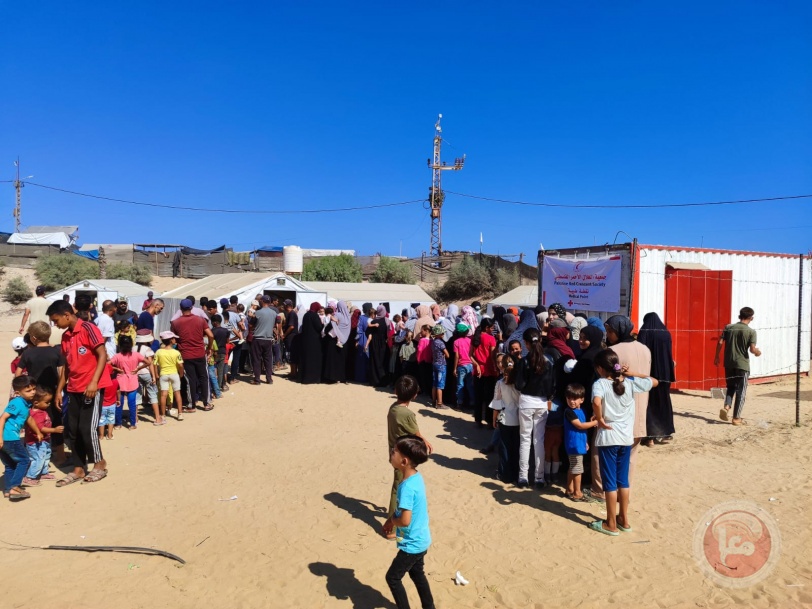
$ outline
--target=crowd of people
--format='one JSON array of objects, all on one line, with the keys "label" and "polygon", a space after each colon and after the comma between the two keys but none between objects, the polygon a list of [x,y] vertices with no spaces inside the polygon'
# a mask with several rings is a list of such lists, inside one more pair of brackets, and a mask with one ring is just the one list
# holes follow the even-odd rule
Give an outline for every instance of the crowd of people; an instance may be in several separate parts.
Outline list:
[{"label": "crowd of people", "polygon": [[[171,320],[170,330],[154,335],[155,318],[163,312],[164,302],[150,294],[137,314],[125,300],[94,303],[87,299],[47,302],[41,287],[27,306],[21,327],[26,336],[15,340],[15,409],[5,418],[3,459],[7,469],[5,496],[13,500],[30,496],[25,489],[50,479],[44,441],[58,463],[68,443],[75,468],[56,485],[98,481],[108,475],[100,440],[114,438],[118,429],[136,430],[141,420],[160,426],[200,410],[210,412],[218,398],[246,374],[251,384],[272,383],[274,375],[289,365],[288,378],[304,384],[353,382],[392,388],[404,377],[415,379],[416,397],[434,408],[472,412],[475,425],[494,429],[483,452],[499,452],[498,476],[505,482],[542,487],[567,478],[567,493],[573,500],[604,501],[618,481],[604,478],[602,449],[611,416],[634,414],[614,439],[626,446],[617,457],[633,473],[638,446],[667,443],[675,432],[669,388],[675,373],[670,334],[656,313],[648,313],[636,335],[631,320],[619,314],[603,320],[569,312],[561,304],[525,309],[495,307],[486,315],[477,301],[463,307],[416,304],[392,316],[386,307],[329,300],[326,306],[314,301],[308,309],[260,293],[246,310],[234,297],[218,300],[185,298]],[[739,381],[749,352],[759,355],[750,325],[753,312],[745,307],[740,323],[728,327],[722,337],[726,365],[734,374],[722,418],[735,398],[734,423],[739,422],[747,387]],[[52,325],[63,330],[60,347],[49,345]],[[25,446],[15,452],[10,445],[25,427]],[[35,408],[23,421],[20,400]],[[580,474],[586,474],[590,484],[581,492]],[[649,385],[636,381],[653,376]],[[622,383],[633,379],[627,391]]]}]

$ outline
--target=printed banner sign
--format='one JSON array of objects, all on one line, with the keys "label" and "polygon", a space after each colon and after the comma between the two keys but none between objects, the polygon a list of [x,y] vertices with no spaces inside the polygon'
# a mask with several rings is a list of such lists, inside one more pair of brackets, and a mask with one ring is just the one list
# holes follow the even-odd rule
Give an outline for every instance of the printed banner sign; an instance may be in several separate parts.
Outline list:
[{"label": "printed banner sign", "polygon": [[621,257],[617,256],[590,260],[576,260],[545,256],[543,263],[542,294],[542,304],[548,306],[553,303],[561,303],[568,309],[608,312],[616,312],[620,311]]}]

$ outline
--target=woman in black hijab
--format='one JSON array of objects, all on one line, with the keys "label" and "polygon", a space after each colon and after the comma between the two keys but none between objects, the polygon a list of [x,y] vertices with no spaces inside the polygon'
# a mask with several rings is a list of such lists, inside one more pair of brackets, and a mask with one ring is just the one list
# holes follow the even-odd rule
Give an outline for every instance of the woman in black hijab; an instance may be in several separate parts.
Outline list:
[{"label": "woman in black hijab", "polygon": [[656,313],[650,312],[644,316],[637,340],[648,347],[651,352],[651,375],[658,379],[662,379],[659,385],[650,392],[646,423],[647,437],[641,442],[651,447],[652,441],[661,444],[666,443],[675,431],[673,417],[673,411],[670,396],[670,385],[675,375],[672,347],[672,339],[669,331]]},{"label": "woman in black hijab", "polygon": [[321,382],[323,361],[322,342],[322,336],[323,324],[318,312],[324,307],[318,302],[313,302],[302,318],[301,337],[301,348],[299,369],[301,384],[313,384]]},{"label": "woman in black hijab", "polygon": [[375,319],[370,321],[367,330],[368,341],[367,348],[369,355],[369,364],[368,373],[369,383],[376,387],[384,387],[388,382],[388,376],[386,364],[389,360],[389,353],[387,341],[388,337],[388,331],[387,310],[383,305],[378,305]]},{"label": "woman in black hijab", "polygon": [[597,328],[593,326],[588,326],[580,329],[579,342],[581,352],[573,369],[570,376],[571,382],[581,384],[584,388],[586,393],[582,407],[588,421],[592,415],[592,386],[597,377],[593,362],[595,357],[603,348],[603,333]]}]

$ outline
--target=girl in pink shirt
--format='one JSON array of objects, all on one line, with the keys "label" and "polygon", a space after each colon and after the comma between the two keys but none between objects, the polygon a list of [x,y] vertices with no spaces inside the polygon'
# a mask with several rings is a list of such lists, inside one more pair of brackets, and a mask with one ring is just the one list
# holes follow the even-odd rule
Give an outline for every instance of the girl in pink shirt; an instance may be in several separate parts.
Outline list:
[{"label": "girl in pink shirt", "polygon": [[121,397],[115,413],[115,428],[121,428],[123,415],[123,410],[125,399],[128,403],[130,424],[128,429],[132,430],[137,429],[137,413],[136,402],[139,388],[138,371],[149,366],[142,354],[133,351],[133,339],[128,335],[123,335],[119,338],[118,347],[118,353],[109,361],[117,375]]}]

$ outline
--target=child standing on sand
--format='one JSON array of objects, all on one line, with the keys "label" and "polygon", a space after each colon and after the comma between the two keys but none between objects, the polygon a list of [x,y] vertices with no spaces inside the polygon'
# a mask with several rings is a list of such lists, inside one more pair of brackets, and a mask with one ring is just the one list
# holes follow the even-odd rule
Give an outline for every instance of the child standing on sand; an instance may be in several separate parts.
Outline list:
[{"label": "child standing on sand", "polygon": [[584,501],[585,497],[581,490],[581,478],[584,470],[583,463],[584,455],[588,454],[589,448],[587,440],[587,430],[597,426],[597,421],[586,421],[585,414],[581,408],[585,395],[585,388],[577,383],[572,383],[566,386],[566,394],[567,407],[564,412],[564,444],[569,462],[569,466],[566,493],[567,497],[575,501]]},{"label": "child standing on sand", "polygon": [[631,532],[632,528],[628,520],[628,509],[630,492],[629,469],[631,450],[634,440],[635,401],[634,394],[647,392],[658,385],[658,380],[642,375],[636,375],[620,365],[618,355],[609,348],[598,353],[594,360],[595,369],[600,378],[593,384],[593,405],[594,417],[598,424],[595,444],[599,452],[600,468],[605,495],[607,519],[592,522],[589,527],[598,532],[613,536],[619,535],[619,531]]},{"label": "child standing on sand", "polygon": [[416,587],[423,609],[434,609],[433,597],[424,570],[424,559],[431,542],[425,484],[421,475],[416,468],[427,460],[430,449],[422,438],[414,435],[408,435],[398,438],[390,453],[390,463],[403,479],[398,488],[397,495],[397,509],[384,525],[384,534],[391,534],[396,530],[398,552],[386,575],[386,579],[395,600],[398,609],[409,609],[409,603],[402,579],[408,573]]},{"label": "child standing on sand", "polygon": [[110,363],[117,375],[121,397],[115,418],[116,427],[120,427],[122,423],[123,410],[125,399],[128,403],[129,415],[129,430],[137,430],[137,398],[139,385],[138,372],[143,368],[147,368],[148,364],[142,354],[133,351],[134,340],[127,334],[121,336],[118,342],[118,353],[110,359]]},{"label": "child standing on sand", "polygon": [[0,417],[0,430],[2,434],[0,441],[0,459],[5,467],[4,481],[5,485],[3,496],[12,501],[16,501],[29,498],[30,494],[20,487],[30,465],[30,458],[23,442],[20,438],[20,432],[27,423],[39,440],[42,436],[38,429],[31,427],[33,423],[29,418],[31,401],[34,396],[36,389],[32,378],[26,375],[13,378],[12,385],[14,395]]},{"label": "child standing on sand", "polygon": [[[41,484],[40,480],[54,480],[55,476],[49,472],[49,464],[51,457],[51,433],[61,433],[65,430],[62,426],[54,427],[48,412],[53,399],[53,392],[49,389],[38,387],[33,399],[33,407],[30,412],[30,418],[25,430],[25,441],[30,460],[30,465],[26,476],[23,480],[23,484],[27,486],[37,486]],[[35,425],[30,425],[32,420]],[[39,435],[35,430],[39,430]]]},{"label": "child standing on sand", "polygon": [[[409,404],[419,393],[418,380],[408,374],[399,378],[395,385],[395,391],[398,401],[390,407],[387,417],[388,443],[390,454],[400,436],[411,435],[423,438],[420,433],[416,418],[415,413],[409,409]],[[393,514],[397,506],[397,497],[398,487],[402,480],[402,472],[395,467],[394,477],[388,511],[389,517]],[[429,454],[432,452],[432,446],[424,438]]]}]

